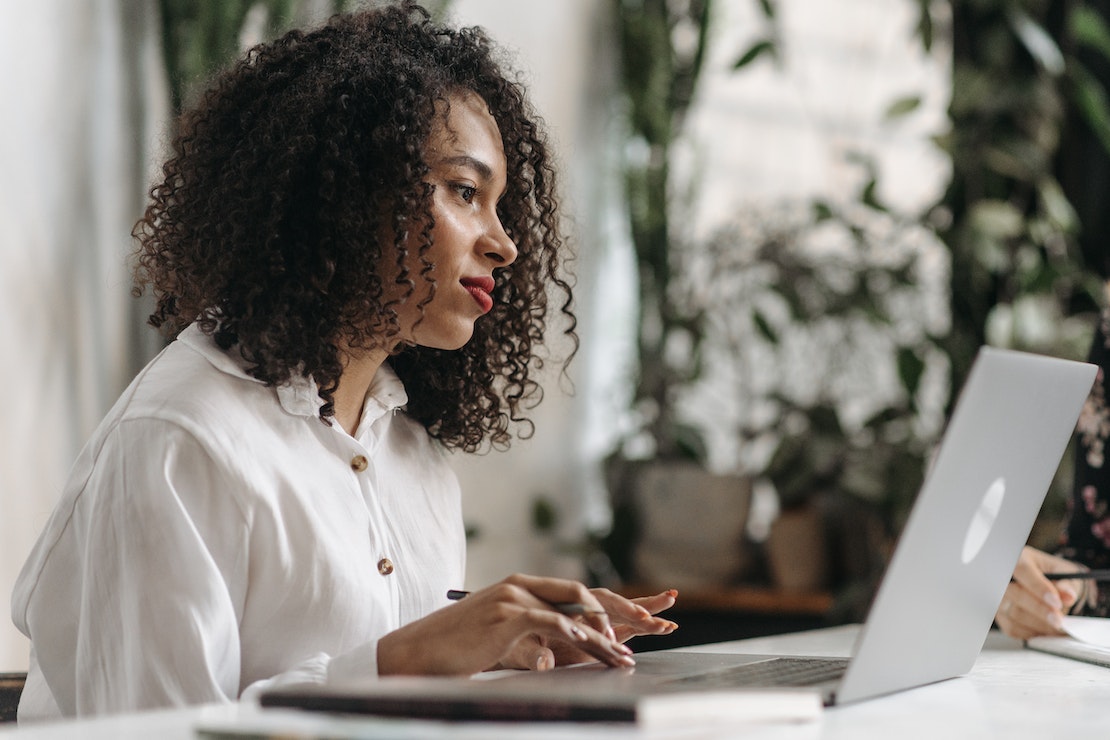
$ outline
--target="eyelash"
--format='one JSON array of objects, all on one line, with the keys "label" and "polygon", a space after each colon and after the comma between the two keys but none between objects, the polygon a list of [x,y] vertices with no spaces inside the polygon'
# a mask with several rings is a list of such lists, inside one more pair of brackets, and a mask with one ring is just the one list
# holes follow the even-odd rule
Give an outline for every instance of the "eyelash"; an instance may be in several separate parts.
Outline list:
[{"label": "eyelash", "polygon": [[452,187],[464,202],[471,203],[477,193],[477,188],[469,185],[461,184],[454,184]]}]

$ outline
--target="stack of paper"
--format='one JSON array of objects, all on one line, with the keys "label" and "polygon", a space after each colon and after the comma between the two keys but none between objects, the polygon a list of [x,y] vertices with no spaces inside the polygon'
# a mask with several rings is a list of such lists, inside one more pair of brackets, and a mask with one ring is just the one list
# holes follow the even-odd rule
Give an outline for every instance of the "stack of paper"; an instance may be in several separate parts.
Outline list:
[{"label": "stack of paper", "polygon": [[1069,636],[1060,636],[1038,637],[1029,640],[1025,643],[1029,648],[1100,665],[1110,667],[1110,619],[1105,618],[1068,616],[1064,620],[1064,627]]}]

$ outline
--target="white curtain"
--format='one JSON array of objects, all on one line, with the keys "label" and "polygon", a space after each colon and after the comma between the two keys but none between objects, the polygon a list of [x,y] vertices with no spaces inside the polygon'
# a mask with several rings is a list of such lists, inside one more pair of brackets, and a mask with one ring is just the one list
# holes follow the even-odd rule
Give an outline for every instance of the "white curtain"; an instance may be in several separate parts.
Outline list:
[{"label": "white curtain", "polygon": [[27,664],[27,643],[7,618],[8,598],[16,575],[56,499],[79,448],[138,367],[146,361],[158,340],[154,331],[143,327],[144,310],[130,295],[128,266],[131,227],[141,213],[155,149],[168,112],[156,4],[145,0],[38,0],[4,4],[0,32],[0,94],[5,112],[0,117],[0,348],[0,388],[5,396],[0,422],[0,590],[5,608],[0,623],[0,671],[22,670]]}]

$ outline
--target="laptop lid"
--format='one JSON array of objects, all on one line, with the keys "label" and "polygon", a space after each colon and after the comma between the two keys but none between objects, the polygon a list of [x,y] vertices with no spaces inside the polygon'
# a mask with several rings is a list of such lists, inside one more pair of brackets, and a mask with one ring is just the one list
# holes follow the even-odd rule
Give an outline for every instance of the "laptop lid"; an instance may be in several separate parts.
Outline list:
[{"label": "laptop lid", "polygon": [[980,350],[874,600],[845,675],[835,695],[835,703],[849,702],[966,674],[972,667],[993,621],[994,614],[1076,424],[1076,420],[1097,373],[1094,365],[986,347]]}]

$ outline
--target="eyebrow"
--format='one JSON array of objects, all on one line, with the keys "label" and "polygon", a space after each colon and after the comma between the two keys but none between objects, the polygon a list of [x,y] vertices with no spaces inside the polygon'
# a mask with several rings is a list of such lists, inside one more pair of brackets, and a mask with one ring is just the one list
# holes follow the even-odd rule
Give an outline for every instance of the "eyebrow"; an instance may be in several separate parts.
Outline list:
[{"label": "eyebrow", "polygon": [[458,155],[445,158],[440,162],[450,165],[463,166],[474,169],[480,176],[483,180],[491,180],[493,173],[491,167],[484,162],[469,155]]}]

